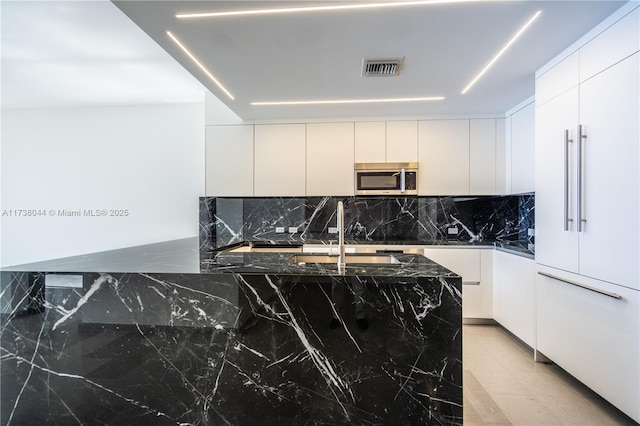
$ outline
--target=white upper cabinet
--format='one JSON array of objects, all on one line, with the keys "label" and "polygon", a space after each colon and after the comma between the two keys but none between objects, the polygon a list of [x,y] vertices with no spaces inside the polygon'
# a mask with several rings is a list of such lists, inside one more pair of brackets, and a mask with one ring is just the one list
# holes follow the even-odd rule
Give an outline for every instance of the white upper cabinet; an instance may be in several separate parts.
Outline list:
[{"label": "white upper cabinet", "polygon": [[379,163],[386,161],[386,123],[382,121],[376,122],[355,122],[355,162],[362,163],[368,162]]},{"label": "white upper cabinet", "polygon": [[507,119],[496,119],[496,158],[495,162],[496,194],[501,195],[507,194],[507,150],[506,138],[507,124]]},{"label": "white upper cabinet", "polygon": [[536,104],[540,106],[559,95],[578,85],[580,77],[580,62],[579,53],[575,52],[541,75],[537,76],[535,90]]},{"label": "white upper cabinet", "polygon": [[418,186],[420,195],[469,195],[469,119],[461,120],[442,120],[418,121],[418,141],[419,181]]},{"label": "white upper cabinet", "polygon": [[206,159],[206,194],[212,196],[346,196],[354,194],[354,162],[419,162],[419,195],[490,195],[503,193],[505,184],[505,120],[487,119],[428,120],[420,121],[335,122],[329,123],[233,125],[207,126]]},{"label": "white upper cabinet", "polygon": [[205,195],[210,196],[253,196],[253,176],[254,166],[253,143],[253,125],[239,125],[237,126],[206,126],[205,167],[206,172]]},{"label": "white upper cabinet", "polygon": [[306,152],[307,157],[306,178],[306,195],[311,196],[320,196],[329,195],[346,196],[354,194],[354,123],[349,122],[345,123],[307,123]]},{"label": "white upper cabinet", "polygon": [[520,193],[533,192],[535,189],[535,126],[535,104],[531,103],[515,113],[511,117],[511,193]]},{"label": "white upper cabinet", "polygon": [[417,121],[411,120],[412,121],[364,122],[355,122],[355,162],[417,162]]},{"label": "white upper cabinet", "polygon": [[417,162],[417,152],[418,128],[417,121],[388,121],[386,124],[386,162]]},{"label": "white upper cabinet", "polygon": [[254,192],[256,196],[305,196],[305,124],[271,124],[269,125],[255,125],[255,157]]},{"label": "white upper cabinet", "polygon": [[470,125],[470,194],[479,195],[494,195],[496,192],[496,119],[471,119]]},{"label": "white upper cabinet", "polygon": [[510,115],[505,118],[505,194],[512,194],[512,179],[511,172],[512,174],[511,160],[512,152],[511,148],[512,118]]},{"label": "white upper cabinet", "polygon": [[583,82],[612,65],[623,60],[636,52],[640,49],[640,35],[638,32],[638,22],[640,19],[640,9],[635,9],[589,42],[580,49],[580,81]]}]

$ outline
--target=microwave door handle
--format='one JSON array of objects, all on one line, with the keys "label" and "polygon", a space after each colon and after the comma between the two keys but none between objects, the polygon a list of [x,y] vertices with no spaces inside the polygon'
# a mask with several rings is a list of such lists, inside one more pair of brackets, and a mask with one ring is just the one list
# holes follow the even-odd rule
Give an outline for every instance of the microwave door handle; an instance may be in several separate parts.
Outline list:
[{"label": "microwave door handle", "polygon": [[400,178],[400,192],[403,193],[405,192],[405,172],[405,168],[401,169]]}]

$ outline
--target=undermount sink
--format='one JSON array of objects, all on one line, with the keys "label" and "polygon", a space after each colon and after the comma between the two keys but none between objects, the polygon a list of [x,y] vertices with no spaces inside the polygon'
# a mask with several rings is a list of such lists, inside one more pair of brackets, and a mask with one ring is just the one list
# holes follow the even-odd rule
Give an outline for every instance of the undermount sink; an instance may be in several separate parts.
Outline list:
[{"label": "undermount sink", "polygon": [[[345,264],[398,264],[402,263],[394,256],[389,254],[365,254],[349,253],[345,255]],[[318,254],[302,254],[300,255],[293,255],[288,259],[288,263],[304,264],[309,263],[315,263],[328,264],[333,263],[337,264],[338,259],[338,255]]]}]

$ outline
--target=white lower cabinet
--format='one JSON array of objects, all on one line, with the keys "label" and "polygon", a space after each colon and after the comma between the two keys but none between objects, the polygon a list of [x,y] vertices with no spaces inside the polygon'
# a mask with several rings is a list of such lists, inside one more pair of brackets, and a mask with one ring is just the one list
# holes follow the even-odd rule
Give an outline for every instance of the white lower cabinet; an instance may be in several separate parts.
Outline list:
[{"label": "white lower cabinet", "polygon": [[640,291],[588,278],[556,269],[538,265],[535,281],[536,301],[536,349],[636,421],[640,422]]},{"label": "white lower cabinet", "polygon": [[494,277],[494,256],[495,250],[492,249],[488,250],[480,250],[481,260],[481,274],[480,285],[476,288],[467,287],[467,292],[470,296],[472,302],[468,308],[468,317],[472,318],[493,319],[493,303],[494,291],[493,287]]},{"label": "white lower cabinet", "polygon": [[423,251],[426,257],[454,272],[462,277],[463,307],[463,318],[491,319],[493,315],[493,291],[492,284],[493,266],[492,261],[493,249],[470,249],[448,248],[428,248]]},{"label": "white lower cabinet", "polygon": [[534,286],[535,260],[499,251],[495,251],[493,267],[493,312],[495,320],[525,343],[533,348],[535,347],[535,317]]}]

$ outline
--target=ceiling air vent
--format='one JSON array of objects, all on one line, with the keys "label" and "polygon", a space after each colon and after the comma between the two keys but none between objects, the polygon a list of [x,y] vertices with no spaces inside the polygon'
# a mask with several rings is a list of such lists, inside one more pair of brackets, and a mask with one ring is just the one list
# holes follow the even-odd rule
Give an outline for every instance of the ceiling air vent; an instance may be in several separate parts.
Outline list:
[{"label": "ceiling air vent", "polygon": [[362,77],[383,76],[394,76],[398,75],[404,58],[382,59],[365,59],[363,61]]}]

